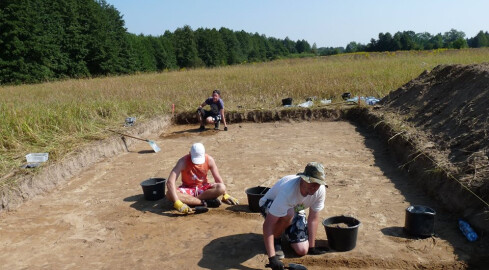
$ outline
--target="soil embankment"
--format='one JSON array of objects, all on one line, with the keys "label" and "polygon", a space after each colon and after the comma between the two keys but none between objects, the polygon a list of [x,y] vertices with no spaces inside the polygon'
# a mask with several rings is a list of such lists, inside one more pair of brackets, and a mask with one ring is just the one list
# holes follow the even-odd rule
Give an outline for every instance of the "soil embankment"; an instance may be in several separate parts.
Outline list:
[{"label": "soil embankment", "polygon": [[[9,179],[3,179],[0,183],[0,212],[17,208],[24,202],[40,195],[48,193],[57,187],[66,183],[71,178],[81,173],[89,167],[96,163],[108,158],[118,155],[127,151],[126,148],[138,141],[128,138],[124,141],[119,137],[115,136],[110,139],[100,141],[84,147],[73,153],[54,163],[49,162],[32,172],[27,169],[19,170],[10,174]],[[144,137],[155,133],[167,127],[171,124],[171,119],[168,116],[156,118],[144,124],[138,125],[127,132],[134,136]]]},{"label": "soil embankment", "polygon": [[394,118],[410,126],[410,129],[397,128],[397,132],[403,132],[401,137],[408,134],[408,140],[417,144],[417,152],[423,155],[412,156],[411,161],[419,158],[429,160],[424,163],[434,162],[438,166],[425,166],[423,175],[432,175],[424,178],[434,182],[430,185],[439,187],[429,190],[432,194],[454,209],[460,211],[464,210],[466,218],[472,220],[477,229],[489,232],[489,110],[487,103],[489,99],[489,63],[474,65],[445,65],[439,66],[429,72],[425,72],[415,79],[391,93],[382,100],[383,107],[382,115],[389,118]]},{"label": "soil embankment", "polygon": [[489,98],[489,63],[474,65],[450,65],[438,66],[430,72],[425,72],[420,76],[397,90],[392,92],[381,101],[385,110],[396,113],[401,116],[403,120],[413,125],[418,131],[426,134],[427,138],[436,143],[426,150],[432,149],[441,152],[450,163],[456,168],[457,176],[487,201],[489,201],[489,109],[487,102]]}]

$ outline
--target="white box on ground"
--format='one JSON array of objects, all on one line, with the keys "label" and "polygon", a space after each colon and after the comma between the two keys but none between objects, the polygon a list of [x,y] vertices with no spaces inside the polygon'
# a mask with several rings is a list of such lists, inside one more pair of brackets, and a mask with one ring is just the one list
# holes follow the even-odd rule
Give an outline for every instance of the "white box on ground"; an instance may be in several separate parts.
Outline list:
[{"label": "white box on ground", "polygon": [[39,162],[46,162],[48,159],[48,153],[31,153],[27,155],[26,154],[26,159],[28,163]]}]

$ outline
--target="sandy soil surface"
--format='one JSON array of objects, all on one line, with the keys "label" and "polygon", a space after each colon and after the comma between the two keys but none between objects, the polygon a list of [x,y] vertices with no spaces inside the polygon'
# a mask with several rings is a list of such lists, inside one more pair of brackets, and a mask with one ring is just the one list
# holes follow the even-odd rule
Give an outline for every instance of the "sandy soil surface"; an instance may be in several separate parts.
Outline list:
[{"label": "sandy soil surface", "polygon": [[[163,151],[154,154],[147,143],[142,142],[130,147],[129,152],[96,164],[47,195],[30,200],[14,211],[0,213],[0,264],[2,269],[264,269],[267,259],[262,239],[262,216],[248,211],[246,188],[260,185],[269,186],[284,175],[300,172],[308,161],[319,161],[325,165],[329,187],[327,191],[326,205],[321,214],[322,219],[337,215],[351,215],[361,220],[356,249],[346,252],[331,251],[321,256],[295,257],[287,246],[285,263],[302,263],[310,269],[332,268],[337,269],[359,268],[366,269],[461,269],[466,265],[462,262],[478,245],[468,243],[458,230],[455,218],[410,182],[408,177],[400,171],[386,150],[373,135],[346,122],[279,122],[262,124],[233,124],[228,132],[206,131],[202,133],[195,132],[196,126],[175,126],[160,136],[152,136]],[[178,158],[188,153],[191,143],[203,142],[209,154],[214,157],[230,194],[238,198],[242,204],[238,206],[223,205],[204,214],[184,216],[177,214],[166,199],[152,202],[144,200],[140,182],[151,177],[167,177]],[[436,209],[435,236],[423,239],[412,238],[404,234],[405,209],[411,205],[426,205]],[[317,246],[328,246],[324,227],[318,229]]]}]

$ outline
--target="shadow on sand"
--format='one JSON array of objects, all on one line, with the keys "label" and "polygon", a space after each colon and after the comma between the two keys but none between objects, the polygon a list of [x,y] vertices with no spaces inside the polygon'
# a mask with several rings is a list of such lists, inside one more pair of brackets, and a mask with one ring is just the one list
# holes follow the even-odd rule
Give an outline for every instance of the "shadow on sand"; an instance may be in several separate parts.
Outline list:
[{"label": "shadow on sand", "polygon": [[262,235],[254,233],[231,235],[217,238],[208,243],[203,249],[203,258],[199,261],[198,266],[207,269],[221,270],[230,269],[239,269],[248,270],[263,269],[266,267],[256,268],[252,268],[242,265],[243,263],[260,254],[264,254],[266,253],[264,248]]},{"label": "shadow on sand", "polygon": [[148,154],[155,153],[155,151],[153,150],[141,150],[137,152],[139,153],[137,154]]},{"label": "shadow on sand", "polygon": [[173,202],[170,201],[165,197],[159,200],[151,201],[146,200],[143,194],[138,194],[140,195],[135,195],[128,197],[123,200],[126,202],[134,202],[129,206],[135,209],[142,212],[148,212],[164,216],[173,217],[183,217],[191,215],[203,214],[207,212],[194,212],[191,214],[183,214],[174,209]]},{"label": "shadow on sand", "polygon": [[148,212],[160,215],[174,217],[185,216],[181,214],[174,210],[172,202],[168,201],[165,197],[159,200],[151,201],[145,200],[144,196],[143,194],[139,194],[128,197],[123,200],[126,202],[134,202],[129,206],[142,212]]}]

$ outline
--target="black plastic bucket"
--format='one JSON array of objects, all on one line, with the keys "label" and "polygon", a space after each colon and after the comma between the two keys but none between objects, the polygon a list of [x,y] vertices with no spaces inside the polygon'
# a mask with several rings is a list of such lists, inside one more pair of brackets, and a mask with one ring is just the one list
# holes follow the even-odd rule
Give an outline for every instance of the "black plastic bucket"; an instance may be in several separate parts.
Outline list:
[{"label": "black plastic bucket", "polygon": [[408,234],[419,237],[431,237],[434,233],[434,225],[436,212],[431,208],[426,206],[418,205],[414,205],[407,208],[406,207],[405,225],[404,229]]},{"label": "black plastic bucket", "polygon": [[248,200],[248,203],[250,211],[254,212],[258,212],[260,211],[259,206],[259,201],[265,194],[270,188],[266,187],[257,186],[257,187],[248,188],[246,191],[247,196]]},{"label": "black plastic bucket", "polygon": [[354,249],[356,245],[358,231],[358,227],[361,225],[360,221],[352,217],[346,216],[334,216],[324,220],[323,225],[325,228],[326,234],[328,239],[329,247],[337,251],[348,251]]},{"label": "black plastic bucket", "polygon": [[152,201],[158,200],[164,198],[165,194],[165,189],[166,179],[164,178],[150,178],[140,183],[142,187],[143,191],[145,200]]},{"label": "black plastic bucket", "polygon": [[347,92],[346,92],[342,94],[342,99],[345,100],[352,98],[351,97],[351,93]]},{"label": "black plastic bucket", "polygon": [[293,99],[291,98],[284,98],[286,99],[282,99],[282,104],[283,106],[288,105],[292,105]]}]

